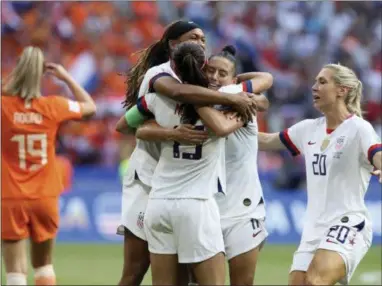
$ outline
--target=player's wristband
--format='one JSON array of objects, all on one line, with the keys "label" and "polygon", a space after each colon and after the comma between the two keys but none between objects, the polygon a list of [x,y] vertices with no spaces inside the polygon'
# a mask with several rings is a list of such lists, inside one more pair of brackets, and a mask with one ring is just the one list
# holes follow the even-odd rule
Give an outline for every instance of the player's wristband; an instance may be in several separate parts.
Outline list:
[{"label": "player's wristband", "polygon": [[127,123],[129,127],[133,128],[137,128],[142,124],[143,124],[146,119],[146,117],[145,116],[141,114],[136,105],[135,105],[126,112],[124,116]]}]

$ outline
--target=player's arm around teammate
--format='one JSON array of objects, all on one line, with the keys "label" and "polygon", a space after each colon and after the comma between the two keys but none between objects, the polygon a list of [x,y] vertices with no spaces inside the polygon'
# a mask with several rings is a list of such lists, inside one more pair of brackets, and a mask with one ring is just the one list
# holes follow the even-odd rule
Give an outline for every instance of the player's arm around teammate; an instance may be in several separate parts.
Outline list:
[{"label": "player's arm around teammate", "polygon": [[[261,201],[263,197],[261,187],[256,168],[252,163],[257,161],[257,123],[254,116],[254,122],[250,122],[227,137],[225,142],[226,170],[227,175],[226,184],[226,196],[222,199],[217,198],[221,216],[221,222],[226,254],[229,266],[230,285],[252,285],[253,283],[260,250],[268,234],[263,223],[265,214],[264,205]],[[206,74],[209,80],[210,88],[216,89],[227,92],[237,92],[241,90],[256,93],[264,92],[272,86],[273,78],[271,74],[254,72],[236,75],[237,63],[235,56],[237,50],[232,46],[226,46],[221,52],[210,57],[206,68]],[[265,95],[254,95],[258,111],[266,111],[269,106],[269,102]],[[243,205],[243,199],[253,203],[247,206]]]},{"label": "player's arm around teammate", "polygon": [[[130,112],[125,114],[125,116],[121,117],[117,123],[116,127],[116,131],[124,134],[134,132],[136,129],[136,137],[143,140],[148,141],[158,142],[169,141],[176,141],[180,143],[189,144],[201,144],[208,139],[208,132],[200,130],[195,130],[194,126],[190,124],[181,124],[175,128],[165,128],[161,126],[154,120],[149,120],[145,121],[147,118],[141,115],[138,110],[133,107],[137,112]],[[133,120],[134,124],[131,123]]]},{"label": "player's arm around teammate", "polygon": [[[280,133],[269,134],[259,133],[259,146],[261,150],[276,150],[288,148],[294,156],[301,152],[305,155],[308,185],[308,197],[323,193],[337,207],[318,211],[314,209],[314,204],[328,205],[328,201],[318,200],[313,204],[308,205],[307,212],[315,215],[313,221],[309,216],[304,228],[303,235],[299,248],[294,255],[289,281],[289,285],[333,285],[337,283],[349,283],[350,279],[356,268],[370,247],[372,234],[367,212],[364,203],[364,197],[373,167],[377,169],[372,173],[378,176],[381,183],[381,160],[382,148],[381,141],[369,122],[362,119],[362,113],[360,105],[362,93],[362,84],[353,71],[346,67],[340,65],[328,64],[320,71],[312,88],[315,107],[324,114],[324,118],[313,120],[305,120]],[[317,219],[322,221],[322,214],[332,219],[325,221],[326,230],[315,225]],[[342,152],[347,152],[349,163],[343,161]],[[322,161],[320,166],[316,169],[315,158]],[[322,188],[317,190],[316,185]],[[340,192],[339,196],[335,195]],[[350,223],[353,218],[354,222]]]},{"label": "player's arm around teammate", "polygon": [[[87,92],[80,87],[62,66],[51,63],[44,64],[44,57],[42,51],[35,47],[27,47],[23,51],[15,68],[5,80],[2,97],[1,114],[3,124],[2,133],[2,205],[2,246],[7,285],[26,285],[27,269],[27,254],[26,239],[31,238],[31,263],[34,269],[35,285],[55,285],[56,281],[54,269],[52,263],[52,252],[55,238],[58,228],[59,214],[58,199],[63,187],[59,172],[57,174],[55,159],[55,140],[57,130],[61,122],[72,119],[77,119],[94,114],[96,110],[95,104]],[[42,97],[40,89],[42,76],[45,71],[66,82],[72,91],[77,101],[69,100],[59,96]]]}]

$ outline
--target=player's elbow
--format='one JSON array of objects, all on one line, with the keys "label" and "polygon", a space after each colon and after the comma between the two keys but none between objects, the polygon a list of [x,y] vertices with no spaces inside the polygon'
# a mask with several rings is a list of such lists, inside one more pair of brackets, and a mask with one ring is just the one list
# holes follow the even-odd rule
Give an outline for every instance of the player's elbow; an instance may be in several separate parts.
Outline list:
[{"label": "player's elbow", "polygon": [[178,100],[178,99],[183,97],[184,95],[184,94],[180,88],[176,88],[172,89],[168,94],[168,97],[172,98],[174,100]]},{"label": "player's elbow", "polygon": [[119,121],[118,121],[116,125],[115,130],[120,133],[126,133],[127,130],[128,132],[130,128],[129,127],[124,117],[121,117]]},{"label": "player's elbow", "polygon": [[263,72],[262,77],[263,75],[266,85],[266,89],[268,89],[273,85],[273,81],[274,79],[272,74],[267,72]]},{"label": "player's elbow", "polygon": [[96,114],[97,108],[96,104],[93,102],[87,102],[82,105],[82,117],[84,118],[88,118],[94,116]]},{"label": "player's elbow", "polygon": [[136,138],[141,140],[145,140],[148,138],[145,136],[145,132],[144,128],[141,127],[137,129],[135,134]]},{"label": "player's elbow", "polygon": [[123,130],[122,126],[118,125],[120,124],[117,124],[115,130],[120,133],[124,133],[122,132]]},{"label": "player's elbow", "polygon": [[257,102],[257,109],[259,112],[263,112],[268,110],[269,108],[269,100],[263,95],[262,94],[260,98]]},{"label": "player's elbow", "polygon": [[229,135],[231,130],[225,126],[221,125],[219,125],[215,127],[213,131],[216,136],[221,138],[226,137]]}]

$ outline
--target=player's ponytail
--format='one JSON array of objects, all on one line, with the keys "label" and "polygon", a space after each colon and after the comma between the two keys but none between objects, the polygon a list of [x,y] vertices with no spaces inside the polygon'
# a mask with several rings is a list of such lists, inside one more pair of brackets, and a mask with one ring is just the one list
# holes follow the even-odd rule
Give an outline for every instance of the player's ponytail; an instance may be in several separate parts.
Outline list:
[{"label": "player's ponytail", "polygon": [[354,89],[350,90],[345,100],[346,105],[349,111],[350,112],[362,118],[361,100],[363,87],[362,82],[358,80],[357,86]]},{"label": "player's ponytail", "polygon": [[146,73],[150,68],[164,63],[168,61],[170,57],[171,51],[169,43],[170,40],[176,40],[184,34],[192,30],[200,27],[196,24],[192,22],[180,20],[173,23],[168,26],[163,34],[162,38],[145,49],[138,52],[140,56],[136,64],[130,68],[127,74],[127,78],[125,82],[127,85],[126,97],[123,103],[123,107],[129,108],[136,104],[137,99],[140,86]]},{"label": "player's ponytail", "polygon": [[362,99],[363,87],[362,83],[357,77],[354,71],[347,67],[343,66],[339,64],[329,64],[323,67],[327,68],[333,71],[333,78],[336,84],[336,85],[348,88],[348,92],[344,99],[345,104],[349,112],[358,116],[362,118],[361,99]]},{"label": "player's ponytail", "polygon": [[[190,42],[186,42],[179,44],[173,53],[172,59],[175,65],[175,69],[178,74],[184,83],[201,86],[204,87],[208,87],[209,83],[207,78],[203,72],[202,69],[205,63],[205,55],[204,51],[200,45]],[[192,104],[184,104],[181,106],[182,118],[183,123],[195,124],[199,117]]]},{"label": "player's ponytail", "polygon": [[9,75],[5,78],[4,83],[3,92],[8,95],[19,96],[26,100],[30,100],[37,97],[41,96],[41,79],[43,74],[44,66],[44,57],[42,52],[40,48],[31,46],[27,46],[23,51],[17,62],[16,66]]}]

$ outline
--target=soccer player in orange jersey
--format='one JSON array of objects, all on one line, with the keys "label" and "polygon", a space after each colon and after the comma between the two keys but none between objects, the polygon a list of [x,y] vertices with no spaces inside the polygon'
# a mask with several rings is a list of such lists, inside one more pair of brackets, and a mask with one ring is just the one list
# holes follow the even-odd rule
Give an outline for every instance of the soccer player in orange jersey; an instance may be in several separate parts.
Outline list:
[{"label": "soccer player in orange jersey", "polygon": [[[2,200],[1,207],[1,233],[3,256],[6,272],[6,285],[26,285],[27,269],[27,256],[26,239],[31,238],[31,262],[34,269],[35,285],[56,285],[56,280],[52,263],[52,251],[59,221],[59,211],[58,200],[63,188],[62,175],[57,170],[57,164],[55,150],[56,133],[61,123],[67,120],[83,118],[94,114],[96,110],[95,104],[90,96],[71,76],[62,66],[52,63],[45,63],[42,51],[38,48],[30,46],[24,49],[15,68],[6,79],[2,90],[1,103],[1,179]],[[44,72],[48,73],[65,82],[72,91],[76,102],[59,96],[42,97],[40,92],[41,80]]]}]

